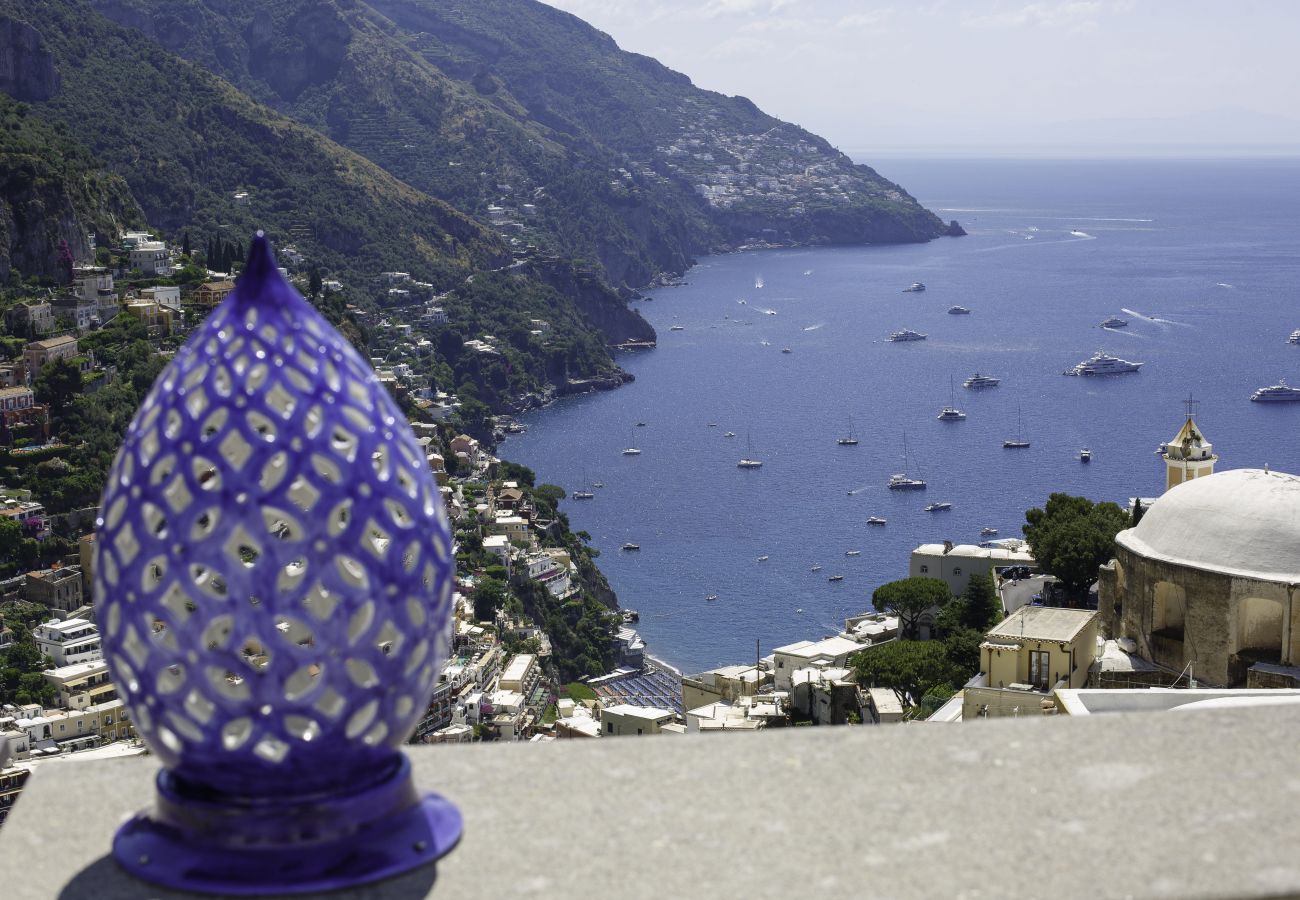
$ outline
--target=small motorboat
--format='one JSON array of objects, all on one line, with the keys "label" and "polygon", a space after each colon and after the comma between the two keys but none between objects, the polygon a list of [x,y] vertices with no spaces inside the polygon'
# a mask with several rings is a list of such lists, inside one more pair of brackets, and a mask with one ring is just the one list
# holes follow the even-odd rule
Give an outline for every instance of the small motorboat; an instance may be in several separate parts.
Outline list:
[{"label": "small motorboat", "polygon": [[867,519],[866,521],[868,525],[877,526],[883,526],[887,524],[887,520],[881,517],[873,516]]},{"label": "small motorboat", "polygon": [[1079,459],[1081,463],[1090,463],[1091,459],[1091,451],[1087,448],[1082,448],[1079,453]]},{"label": "small motorboat", "polygon": [[817,572],[822,570],[823,566],[819,565],[815,565],[811,567],[811,572]]},{"label": "small motorboat", "polygon": [[981,529],[980,534],[982,536],[993,536],[998,534],[998,529],[991,527],[985,527]]},{"label": "small motorboat", "polygon": [[857,556],[861,554],[861,550],[849,550],[845,552],[845,556]]},{"label": "small motorboat", "polygon": [[925,511],[930,512],[944,511],[951,510],[952,504],[948,502],[935,502],[927,505],[924,509]]},{"label": "small motorboat", "polygon": [[705,601],[708,602],[716,601],[718,599],[718,595],[715,594],[705,595]]},{"label": "small motorboat", "polygon": [[828,578],[828,582],[835,582],[842,581],[845,577],[842,575],[833,575]]},{"label": "small motorboat", "polygon": [[769,557],[768,555],[763,555],[758,557],[757,558],[757,562],[764,562],[768,561]]},{"label": "small motorboat", "polygon": [[638,551],[641,549],[639,544],[631,542],[627,542],[622,545],[621,549],[624,551]]}]

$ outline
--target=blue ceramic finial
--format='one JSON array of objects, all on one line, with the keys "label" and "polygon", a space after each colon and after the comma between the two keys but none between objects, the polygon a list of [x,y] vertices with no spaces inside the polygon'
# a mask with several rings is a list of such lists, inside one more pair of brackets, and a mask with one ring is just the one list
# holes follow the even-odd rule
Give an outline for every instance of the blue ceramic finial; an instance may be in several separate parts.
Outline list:
[{"label": "blue ceramic finial", "polygon": [[133,874],[172,887],[232,894],[310,891],[347,886],[394,874],[438,858],[459,839],[461,816],[447,800],[416,794],[401,744],[425,709],[445,658],[451,609],[452,543],[437,486],[403,416],[362,357],[280,276],[267,239],[259,231],[235,291],[209,316],[159,377],[129,427],[101,501],[94,574],[109,669],[139,732],[162,762],[156,810],[131,819],[114,839],[114,856]]}]

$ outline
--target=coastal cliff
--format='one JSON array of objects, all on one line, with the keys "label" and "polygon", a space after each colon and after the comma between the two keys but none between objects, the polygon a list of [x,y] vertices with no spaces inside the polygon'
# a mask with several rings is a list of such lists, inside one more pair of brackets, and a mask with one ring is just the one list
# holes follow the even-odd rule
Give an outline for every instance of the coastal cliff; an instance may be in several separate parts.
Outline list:
[{"label": "coastal cliff", "polygon": [[649,57],[624,51],[608,36],[573,16],[534,0],[368,0],[285,0],[270,5],[252,0],[184,0],[161,10],[147,0],[92,0],[99,11],[227,80],[251,96],[355,151],[407,183],[498,230],[513,246],[532,244],[542,252],[596,263],[608,284],[621,291],[642,288],[663,273],[682,274],[695,256],[758,241],[853,244],[925,241],[945,234],[945,225],[902,189],[866,166],[855,164],[820,137],[764,113],[748,99],[706,91]]}]

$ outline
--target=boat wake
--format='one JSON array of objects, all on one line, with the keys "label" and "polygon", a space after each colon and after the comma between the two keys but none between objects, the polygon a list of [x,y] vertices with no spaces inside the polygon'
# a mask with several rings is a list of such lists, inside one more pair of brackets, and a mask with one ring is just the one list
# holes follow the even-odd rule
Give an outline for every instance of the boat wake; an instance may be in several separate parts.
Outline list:
[{"label": "boat wake", "polygon": [[1070,231],[1069,233],[1072,237],[1091,240],[1096,239],[1096,237],[1083,231],[1075,229]]},{"label": "boat wake", "polygon": [[820,322],[812,325],[806,326],[801,330],[806,332],[815,331],[825,327],[826,323],[824,322]]},{"label": "boat wake", "polygon": [[1233,289],[1236,287],[1233,285],[1228,283],[1218,282],[1215,286],[1227,289]]},{"label": "boat wake", "polygon": [[1150,336],[1130,331],[1124,328],[1115,328],[1104,326],[1098,326],[1103,330],[1110,334],[1126,336],[1131,338],[1144,339],[1149,339]]},{"label": "boat wake", "polygon": [[[1033,243],[1020,242],[1012,244],[1005,244],[972,249],[968,252],[983,253],[1018,248],[1052,246],[1059,243],[1073,243],[1082,242],[1084,239],[1067,237],[1053,240],[1034,240]],[[1085,239],[1090,240],[1097,239],[1091,236]],[[1032,240],[1033,236],[1024,236]]]},{"label": "boat wake", "polygon": [[760,311],[767,315],[772,316],[778,315],[776,309],[764,308],[760,308]]},{"label": "boat wake", "polygon": [[1137,318],[1159,325],[1171,325],[1181,327],[1194,327],[1188,324],[1174,321],[1159,317],[1149,316],[1127,308],[1122,308],[1121,311]]}]

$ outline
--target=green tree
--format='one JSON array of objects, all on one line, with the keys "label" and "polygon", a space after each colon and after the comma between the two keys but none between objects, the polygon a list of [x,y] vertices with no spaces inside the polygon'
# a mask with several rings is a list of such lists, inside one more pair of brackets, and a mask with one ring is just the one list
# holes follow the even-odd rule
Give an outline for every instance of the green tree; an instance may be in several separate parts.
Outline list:
[{"label": "green tree", "polygon": [[58,415],[82,390],[82,376],[79,367],[69,359],[59,359],[43,366],[34,383],[35,398],[40,402],[49,405],[53,414]]},{"label": "green tree", "polygon": [[494,578],[484,578],[478,583],[473,599],[475,619],[479,621],[490,621],[494,618],[496,613],[503,605],[508,595],[507,586],[504,582]]},{"label": "green tree", "polygon": [[949,682],[953,688],[961,687],[981,669],[980,645],[984,637],[983,632],[967,627],[960,627],[944,635],[942,642],[949,667]]},{"label": "green tree", "polygon": [[952,596],[945,582],[939,579],[926,577],[911,577],[882,585],[872,594],[873,607],[880,612],[887,612],[899,617],[901,637],[906,638],[916,638],[918,620],[930,609],[943,607]]},{"label": "green tree", "polygon": [[1145,509],[1140,498],[1136,498],[1133,506],[1131,518],[1131,527],[1136,527],[1140,522],[1145,513]]},{"label": "green tree", "polygon": [[863,686],[878,686],[891,688],[905,705],[910,705],[921,697],[931,687],[948,684],[950,680],[950,664],[944,647],[940,642],[907,640],[896,640],[870,647],[853,657],[852,664],[859,684]]},{"label": "green tree", "polygon": [[1086,498],[1059,493],[1052,493],[1043,509],[1032,509],[1026,512],[1027,524],[1022,528],[1035,559],[1042,569],[1057,578],[1068,599],[1077,602],[1086,600],[1088,588],[1096,580],[1098,567],[1113,557],[1115,535],[1129,525],[1129,515],[1117,505],[1109,502],[1094,503]]},{"label": "green tree", "polygon": [[977,573],[972,575],[962,595],[962,600],[966,603],[967,617],[963,624],[982,633],[1003,619],[1002,603],[995,589],[992,576],[988,574]]},{"label": "green tree", "polygon": [[20,548],[25,535],[22,525],[10,519],[0,519],[0,564],[11,564],[17,562]]},{"label": "green tree", "polygon": [[503,481],[515,481],[532,488],[535,483],[535,473],[528,466],[504,460],[499,465],[498,470]]},{"label": "green tree", "polygon": [[993,587],[992,579],[989,575],[977,574],[972,576],[962,595],[951,600],[943,606],[936,620],[937,629],[945,636],[960,629],[970,629],[980,634],[1002,619],[1001,602]]}]

